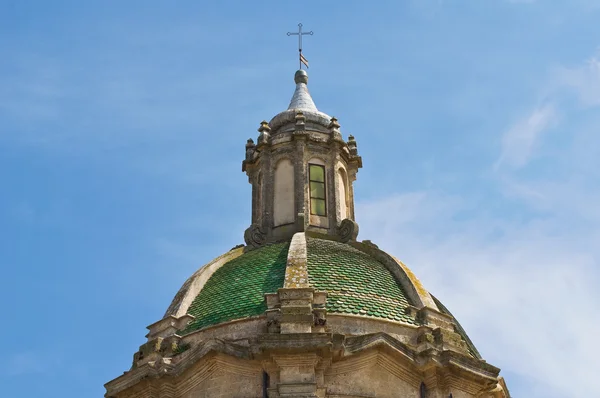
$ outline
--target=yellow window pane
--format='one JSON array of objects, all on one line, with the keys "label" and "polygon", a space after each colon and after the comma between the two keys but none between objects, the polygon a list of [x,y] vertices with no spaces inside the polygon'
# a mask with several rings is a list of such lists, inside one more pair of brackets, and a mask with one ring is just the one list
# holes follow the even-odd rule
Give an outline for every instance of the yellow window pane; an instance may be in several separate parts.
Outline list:
[{"label": "yellow window pane", "polygon": [[324,172],[324,168],[323,166],[315,165],[310,165],[309,170],[309,176],[311,181],[316,181],[323,182],[325,181]]},{"label": "yellow window pane", "polygon": [[325,200],[321,199],[311,199],[311,214],[313,214],[321,216],[325,216],[326,214]]},{"label": "yellow window pane", "polygon": [[325,184],[320,182],[310,182],[310,197],[313,198],[324,199],[325,197]]}]

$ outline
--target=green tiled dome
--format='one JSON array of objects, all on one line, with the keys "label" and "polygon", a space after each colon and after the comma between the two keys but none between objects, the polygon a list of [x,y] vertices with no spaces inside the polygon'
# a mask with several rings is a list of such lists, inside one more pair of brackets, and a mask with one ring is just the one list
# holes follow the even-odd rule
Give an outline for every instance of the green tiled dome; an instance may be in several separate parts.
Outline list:
[{"label": "green tiled dome", "polygon": [[[414,325],[419,323],[406,308],[415,305],[387,267],[370,255],[349,244],[306,236],[306,268],[309,286],[318,291],[327,291],[326,307],[328,314],[344,314],[377,318]],[[273,244],[251,250],[245,248],[246,252],[224,263],[210,276],[187,310],[187,314],[194,316],[195,320],[179,333],[186,334],[205,327],[238,319],[262,315],[267,308],[264,294],[275,293],[284,286],[287,260],[290,242]],[[479,354],[458,322],[455,321],[457,331],[464,339],[472,356],[480,359]],[[442,303],[432,297],[439,310],[454,318]]]},{"label": "green tiled dome", "polygon": [[266,246],[262,248],[250,251],[226,263],[211,276],[190,306],[187,313],[194,316],[195,320],[186,327],[184,334],[207,326],[245,317],[260,315],[266,310],[265,293],[273,293],[283,286],[289,243],[280,243]]},{"label": "green tiled dome", "polygon": [[367,254],[360,251],[349,245],[328,240],[312,238],[307,238],[307,265],[310,284],[318,291],[328,291],[326,306],[329,313],[342,313],[375,317],[415,324],[415,319],[405,313],[406,307],[410,304],[406,294],[390,272],[385,266]]},{"label": "green tiled dome", "polygon": [[[330,240],[307,237],[306,241],[308,278],[310,286],[317,290],[327,292],[326,308],[329,313],[349,314],[379,318],[412,324],[416,324],[416,320],[406,312],[407,306],[411,304],[405,292],[389,270],[381,263],[369,255],[349,245]],[[209,326],[229,321],[263,314],[266,309],[264,293],[276,293],[279,288],[283,287],[289,246],[289,242],[269,245],[258,249],[248,251],[240,256],[228,261],[214,272],[194,299],[187,312],[196,318],[181,333],[187,333]]]}]

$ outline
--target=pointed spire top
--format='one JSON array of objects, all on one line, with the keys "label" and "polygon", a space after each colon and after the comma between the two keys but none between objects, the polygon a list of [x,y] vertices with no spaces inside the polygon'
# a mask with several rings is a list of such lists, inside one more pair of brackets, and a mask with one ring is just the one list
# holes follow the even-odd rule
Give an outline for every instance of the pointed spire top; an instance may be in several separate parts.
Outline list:
[{"label": "pointed spire top", "polygon": [[318,112],[318,111],[310,94],[307,87],[308,79],[308,73],[304,70],[299,70],[295,72],[294,80],[296,84],[296,88],[290,103],[287,110],[295,109],[311,111]]},{"label": "pointed spire top", "polygon": [[283,125],[291,128],[290,124],[294,124],[297,122],[296,117],[299,111],[302,113],[305,119],[306,126],[311,126],[315,127],[317,125],[327,129],[330,123],[331,117],[324,113],[318,110],[311,96],[307,87],[308,81],[308,74],[306,70],[297,70],[294,75],[295,89],[289,105],[286,110],[275,115],[268,124],[275,135]]}]

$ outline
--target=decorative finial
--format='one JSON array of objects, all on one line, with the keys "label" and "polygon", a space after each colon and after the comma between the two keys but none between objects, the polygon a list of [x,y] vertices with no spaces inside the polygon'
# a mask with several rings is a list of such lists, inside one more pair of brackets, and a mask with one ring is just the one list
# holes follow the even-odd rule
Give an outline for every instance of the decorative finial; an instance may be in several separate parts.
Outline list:
[{"label": "decorative finial", "polygon": [[261,133],[265,131],[268,133],[272,130],[271,129],[267,121],[265,120],[264,120],[260,123],[260,127],[258,129],[259,132]]},{"label": "decorative finial", "polygon": [[339,142],[342,143],[344,142],[341,134],[339,130],[340,126],[340,125],[335,117],[331,117],[330,122],[328,126],[328,128],[331,134],[331,139]]},{"label": "decorative finial", "polygon": [[333,129],[338,129],[340,128],[340,124],[338,123],[338,119],[335,117],[331,117],[329,126],[328,127],[328,128]]},{"label": "decorative finial", "polygon": [[255,147],[256,147],[252,138],[250,138],[247,140],[246,147],[246,162],[252,161],[255,153]]},{"label": "decorative finial", "polygon": [[353,135],[349,135],[348,139],[348,143],[349,151],[351,155],[356,156],[358,155],[357,146],[357,144]]},{"label": "decorative finial", "polygon": [[297,35],[299,40],[299,59],[300,69],[302,69],[302,64],[304,64],[307,68],[309,67],[307,59],[303,56],[302,51],[302,36],[305,35],[313,35],[313,31],[306,32],[302,32],[302,23],[297,24],[299,28],[298,32],[287,32],[287,36]]},{"label": "decorative finial", "polygon": [[258,130],[260,133],[258,139],[258,146],[259,148],[263,146],[264,145],[268,144],[269,141],[271,128],[265,120],[263,120]]},{"label": "decorative finial", "polygon": [[294,79],[295,83],[298,84],[302,83],[307,84],[308,82],[308,75],[306,71],[301,69],[295,72]]},{"label": "decorative finial", "polygon": [[305,117],[303,112],[301,111],[297,111],[296,114],[295,119],[296,121],[295,130],[304,130],[305,128],[305,123],[306,117]]}]

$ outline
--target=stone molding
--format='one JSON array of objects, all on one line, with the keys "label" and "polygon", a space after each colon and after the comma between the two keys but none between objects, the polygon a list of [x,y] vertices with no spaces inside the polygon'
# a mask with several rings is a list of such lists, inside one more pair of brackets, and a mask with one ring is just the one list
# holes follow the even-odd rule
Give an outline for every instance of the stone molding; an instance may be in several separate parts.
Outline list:
[{"label": "stone molding", "polygon": [[327,313],[325,307],[327,292],[319,292],[311,287],[294,287],[292,288],[280,288],[277,293],[266,294],[265,296],[267,303],[267,328],[269,333],[280,333],[284,334],[295,333],[320,333],[326,331],[326,317]]},{"label": "stone molding", "polygon": [[426,306],[431,308],[437,310],[437,307],[431,298],[429,294],[423,287],[421,283],[415,275],[402,263],[394,257],[378,248],[376,245],[369,241],[355,242],[348,243],[355,248],[371,256],[381,263],[391,272],[402,287],[412,303],[418,309]]},{"label": "stone molding", "polygon": [[183,329],[185,326],[195,319],[195,317],[189,314],[185,314],[179,317],[176,317],[172,315],[169,315],[162,319],[148,326],[149,332],[146,336],[149,340],[159,337],[165,337],[173,335],[179,330]]},{"label": "stone molding", "polygon": [[396,257],[388,254],[388,256],[396,262],[400,267],[408,279],[410,280],[416,291],[416,292],[424,306],[435,309],[439,310],[432,298],[428,291],[424,287],[420,281],[412,271],[409,267],[408,267]]},{"label": "stone molding", "polygon": [[[214,373],[218,369],[247,377],[260,377],[261,368],[271,374],[270,397],[323,397],[327,387],[327,380],[336,375],[358,372],[376,365],[390,374],[416,388],[423,381],[429,390],[443,393],[463,391],[473,397],[508,398],[509,394],[502,379],[498,379],[499,369],[485,362],[445,348],[444,344],[434,341],[430,344],[436,349],[420,351],[417,346],[404,343],[385,333],[379,333],[357,336],[348,336],[326,333],[299,333],[279,334],[267,333],[241,344],[231,341],[213,339],[200,343],[184,352],[171,357],[160,356],[135,368],[107,384],[107,397],[123,398],[136,396],[143,397],[153,397],[148,391],[160,391],[159,397],[181,397]],[[143,387],[143,383],[150,383],[152,387]],[[143,392],[139,396],[137,388],[143,388]],[[192,374],[187,370],[194,368]]]},{"label": "stone molding", "polygon": [[283,288],[304,288],[309,287],[307,264],[307,254],[306,237],[304,233],[300,232],[293,235],[288,252],[284,284]]},{"label": "stone molding", "polygon": [[[119,377],[105,384],[107,392],[105,396],[110,397],[134,386],[144,380],[179,376],[192,366],[200,361],[209,366],[202,366],[193,378],[187,378],[178,385],[178,393],[185,393],[185,384],[193,384],[206,378],[214,369],[216,363],[226,364],[229,369],[233,367],[231,358],[250,360],[251,356],[249,347],[242,346],[237,344],[216,339],[212,339],[176,356],[167,356],[157,355],[153,359],[133,368]],[[247,366],[238,366],[237,371],[244,370]]]},{"label": "stone molding", "polygon": [[163,317],[173,316],[180,317],[186,314],[189,307],[208,279],[212,276],[214,272],[227,262],[236,258],[244,253],[245,248],[239,247],[228,252],[214,259],[194,273],[183,285],[177,293],[171,303]]},{"label": "stone molding", "polygon": [[293,236],[289,247],[283,288],[278,289],[277,293],[268,293],[264,295],[267,305],[267,328],[269,333],[306,333],[323,332],[326,328],[326,292],[319,292],[310,286],[308,279],[306,236],[304,232],[298,232]]}]

